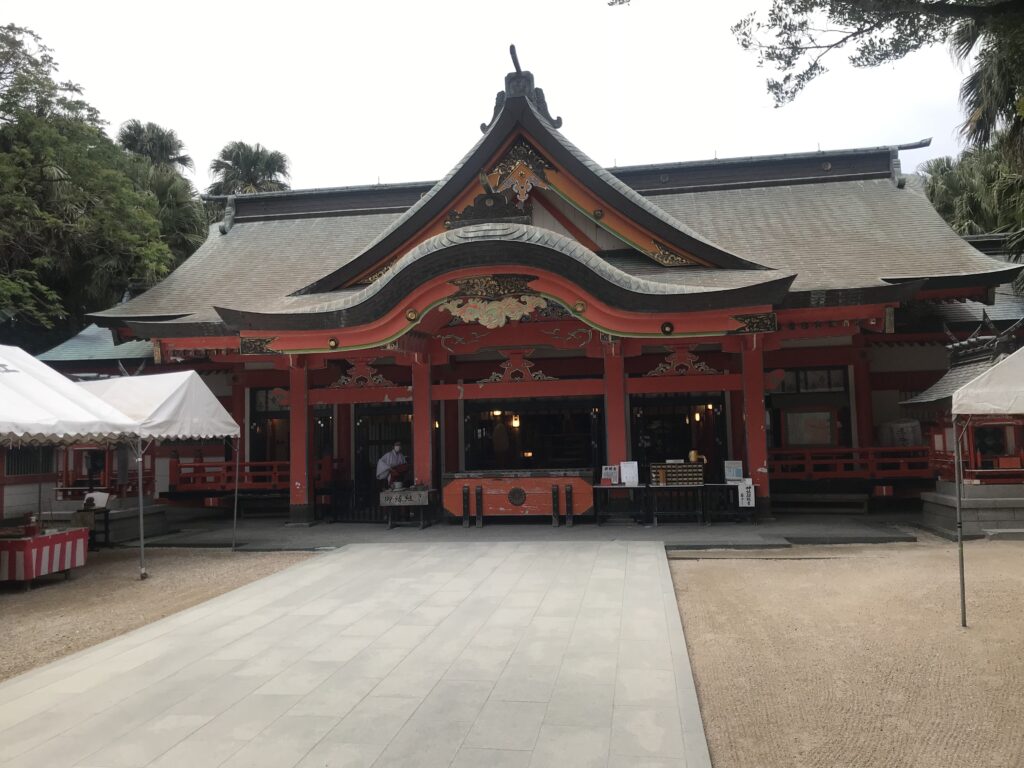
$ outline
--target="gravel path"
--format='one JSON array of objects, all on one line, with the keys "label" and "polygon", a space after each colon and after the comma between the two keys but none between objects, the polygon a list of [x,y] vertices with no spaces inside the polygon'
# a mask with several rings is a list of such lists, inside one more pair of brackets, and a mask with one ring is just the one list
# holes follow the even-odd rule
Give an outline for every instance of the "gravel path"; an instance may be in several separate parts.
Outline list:
[{"label": "gravel path", "polygon": [[1024,570],[1024,542],[971,542],[966,545],[969,629],[960,629],[955,545],[930,537],[918,544],[798,548],[782,553],[712,553],[695,560],[673,560],[671,564],[714,768],[875,768],[879,766],[964,768],[1024,766]]},{"label": "gravel path", "polygon": [[87,567],[73,571],[71,581],[50,577],[40,580],[30,592],[22,592],[20,585],[0,582],[0,681],[124,633],[275,572],[313,556],[302,552],[244,553],[209,550],[161,549],[147,549],[147,568],[151,576],[145,581],[138,580],[138,550],[108,550],[89,554]]}]

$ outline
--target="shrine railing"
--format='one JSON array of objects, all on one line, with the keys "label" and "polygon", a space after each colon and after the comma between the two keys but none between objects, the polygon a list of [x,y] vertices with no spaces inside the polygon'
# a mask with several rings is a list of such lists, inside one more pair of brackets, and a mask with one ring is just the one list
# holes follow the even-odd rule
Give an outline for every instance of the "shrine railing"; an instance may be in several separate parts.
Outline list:
[{"label": "shrine railing", "polygon": [[[982,468],[968,466],[966,460],[963,469],[963,478],[966,483],[981,484],[1009,484],[1024,483],[1024,461],[1018,456],[998,457],[990,461],[991,466]],[[932,451],[932,458],[936,477],[951,482],[955,482],[955,459],[952,452],[942,451]],[[977,457],[974,464],[982,464],[981,458]]]},{"label": "shrine railing", "polygon": [[776,449],[769,451],[768,467],[771,480],[782,479],[816,480],[823,479],[933,479],[936,473],[931,460],[932,450],[927,446],[907,447],[830,448],[818,449]]},{"label": "shrine railing", "polygon": [[[169,470],[169,491],[174,492],[227,492],[234,490],[235,476],[235,463],[231,461],[219,461],[183,463],[177,460],[171,460]],[[239,466],[239,489],[247,491],[287,491],[290,483],[289,475],[290,461],[256,462],[241,462]],[[332,459],[324,458],[311,463],[310,470],[316,485],[322,485],[330,481],[332,470]]]}]

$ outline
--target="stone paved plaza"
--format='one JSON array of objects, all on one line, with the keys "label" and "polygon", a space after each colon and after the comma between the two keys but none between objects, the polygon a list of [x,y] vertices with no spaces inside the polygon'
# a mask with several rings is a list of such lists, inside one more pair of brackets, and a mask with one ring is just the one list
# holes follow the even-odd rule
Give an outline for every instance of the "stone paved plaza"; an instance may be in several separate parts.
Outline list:
[{"label": "stone paved plaza", "polygon": [[581,542],[407,543],[350,545],[0,685],[0,765],[22,768],[125,768],[146,766],[316,768],[401,766],[471,768],[546,766],[691,768],[711,766],[664,548],[660,542]]}]

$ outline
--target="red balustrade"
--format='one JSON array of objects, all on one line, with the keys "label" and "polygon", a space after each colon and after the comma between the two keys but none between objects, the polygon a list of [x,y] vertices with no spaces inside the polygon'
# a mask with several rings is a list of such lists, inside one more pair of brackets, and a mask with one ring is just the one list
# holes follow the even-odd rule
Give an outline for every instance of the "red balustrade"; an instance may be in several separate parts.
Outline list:
[{"label": "red balustrade", "polygon": [[816,480],[825,479],[930,479],[937,475],[931,461],[931,449],[926,446],[907,447],[830,448],[812,449],[776,449],[769,451],[769,476],[772,480],[783,479]]},{"label": "red balustrade", "polygon": [[[171,459],[169,470],[169,491],[174,492],[227,492],[234,490],[235,476],[235,463],[231,461],[209,461],[186,463]],[[289,461],[284,461],[241,462],[238,468],[239,489],[247,491],[287,491],[289,486]],[[332,459],[324,458],[313,463],[310,468],[318,486],[329,482],[332,472]]]},{"label": "red balustrade", "polygon": [[[1019,456],[996,457],[990,461],[992,466],[984,468],[978,467],[982,462],[980,455],[975,457],[975,466],[971,466],[964,459],[963,478],[965,483],[974,484],[1007,484],[1024,483],[1024,460]],[[936,476],[952,483],[955,479],[955,457],[952,451],[933,451],[932,457]]]}]

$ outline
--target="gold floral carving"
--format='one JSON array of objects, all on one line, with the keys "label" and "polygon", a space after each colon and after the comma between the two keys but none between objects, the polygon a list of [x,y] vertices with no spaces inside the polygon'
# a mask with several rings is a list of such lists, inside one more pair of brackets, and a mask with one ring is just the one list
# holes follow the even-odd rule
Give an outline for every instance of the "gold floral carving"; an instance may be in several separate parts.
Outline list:
[{"label": "gold floral carving", "polygon": [[529,315],[534,311],[547,306],[547,300],[540,296],[528,294],[517,296],[507,296],[501,299],[491,300],[479,298],[454,298],[440,304],[439,308],[447,311],[464,322],[469,323],[475,322],[491,330],[502,327],[510,321],[519,320]]},{"label": "gold floral carving", "polygon": [[652,241],[655,251],[650,254],[655,261],[664,266],[688,266],[696,264],[693,260],[676,253],[658,241]]}]

